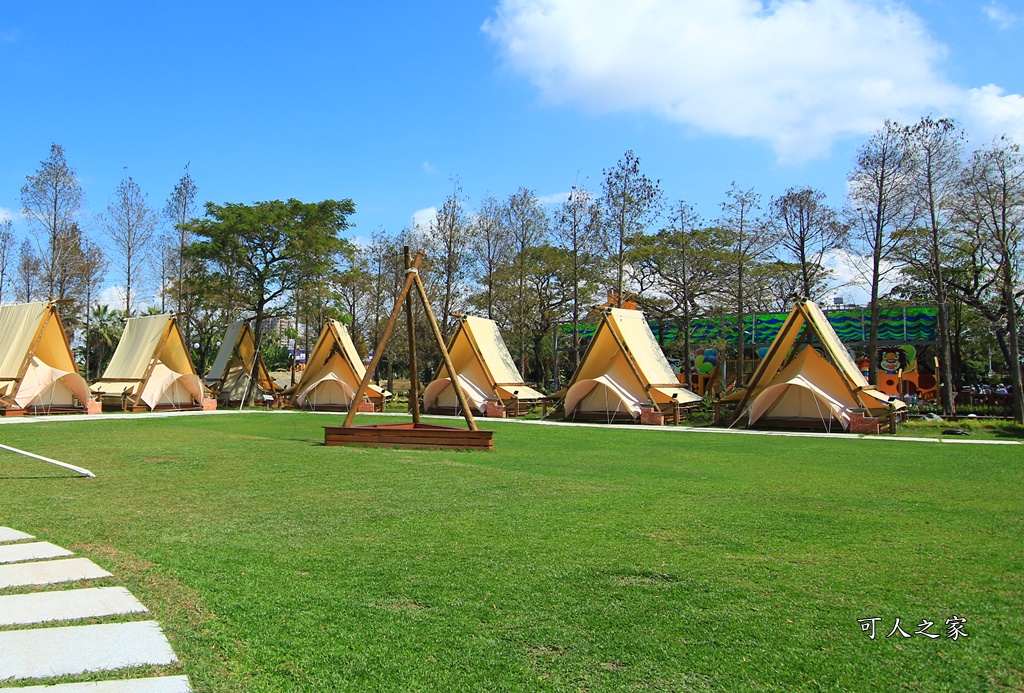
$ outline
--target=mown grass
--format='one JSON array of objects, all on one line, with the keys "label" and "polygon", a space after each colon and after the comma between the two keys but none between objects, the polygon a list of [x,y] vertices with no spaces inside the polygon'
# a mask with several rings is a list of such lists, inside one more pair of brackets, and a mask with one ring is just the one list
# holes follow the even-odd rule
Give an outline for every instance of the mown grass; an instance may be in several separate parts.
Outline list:
[{"label": "mown grass", "polygon": [[[197,691],[472,690],[558,691],[1021,690],[1024,685],[1024,456],[1019,447],[727,435],[688,431],[550,427],[487,421],[496,431],[494,453],[323,448],[321,426],[341,421],[325,414],[251,414],[0,426],[0,441],[92,469],[99,477],[90,481],[6,452],[0,459],[0,521],[94,558],[143,601],[161,622]],[[947,617],[966,617],[966,639],[886,638],[897,616],[909,633],[925,618],[944,636]],[[862,634],[857,618],[881,617],[875,641]]]}]

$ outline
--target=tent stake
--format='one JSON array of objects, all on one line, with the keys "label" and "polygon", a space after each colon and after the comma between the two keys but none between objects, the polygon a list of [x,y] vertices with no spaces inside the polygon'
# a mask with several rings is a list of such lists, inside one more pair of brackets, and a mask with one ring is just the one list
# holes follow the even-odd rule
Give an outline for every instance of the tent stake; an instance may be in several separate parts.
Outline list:
[{"label": "tent stake", "polygon": [[19,454],[68,469],[91,478],[95,478],[95,474],[84,468],[54,460],[43,456],[38,455],[12,447],[6,445],[0,444],[0,448]]}]

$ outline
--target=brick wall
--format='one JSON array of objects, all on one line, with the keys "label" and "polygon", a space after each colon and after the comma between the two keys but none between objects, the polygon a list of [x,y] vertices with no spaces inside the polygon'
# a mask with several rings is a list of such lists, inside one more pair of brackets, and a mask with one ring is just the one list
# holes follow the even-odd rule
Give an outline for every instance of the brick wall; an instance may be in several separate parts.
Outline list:
[{"label": "brick wall", "polygon": [[505,406],[497,404],[496,402],[487,402],[485,416],[489,418],[507,418],[507,411]]},{"label": "brick wall", "polygon": [[868,416],[860,412],[854,412],[851,414],[850,427],[850,432],[857,434],[879,434],[881,431],[881,421],[877,418]]},{"label": "brick wall", "polygon": [[646,425],[661,426],[665,425],[665,415],[653,408],[641,408],[640,425]]}]

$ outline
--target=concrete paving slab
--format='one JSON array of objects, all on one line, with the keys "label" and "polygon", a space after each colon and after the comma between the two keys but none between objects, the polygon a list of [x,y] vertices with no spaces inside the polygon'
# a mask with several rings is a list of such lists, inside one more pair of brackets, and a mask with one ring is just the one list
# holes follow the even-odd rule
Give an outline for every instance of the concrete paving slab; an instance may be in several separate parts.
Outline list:
[{"label": "concrete paving slab", "polygon": [[0,596],[0,626],[29,624],[132,613],[140,613],[148,611],[128,590],[122,587],[105,587],[103,588],[86,588],[73,590]]},{"label": "concrete paving slab", "polygon": [[29,543],[11,544],[0,546],[0,563],[12,563],[16,562],[75,555],[71,552],[49,542],[31,542]]},{"label": "concrete paving slab", "polygon": [[19,692],[86,693],[192,693],[187,676],[174,676],[172,677],[157,677],[146,679],[138,679],[62,684],[50,686],[32,686],[14,689]]},{"label": "concrete paving slab", "polygon": [[0,589],[28,585],[41,585],[109,577],[110,573],[104,570],[87,558],[73,558],[49,561],[0,565]]},{"label": "concrete paving slab", "polygon": [[92,671],[108,671],[134,666],[174,664],[177,660],[157,621],[135,622],[8,631],[0,631],[0,679],[27,679],[76,674]]},{"label": "concrete paving slab", "polygon": [[0,543],[6,543],[34,539],[34,536],[8,527],[0,527]]}]

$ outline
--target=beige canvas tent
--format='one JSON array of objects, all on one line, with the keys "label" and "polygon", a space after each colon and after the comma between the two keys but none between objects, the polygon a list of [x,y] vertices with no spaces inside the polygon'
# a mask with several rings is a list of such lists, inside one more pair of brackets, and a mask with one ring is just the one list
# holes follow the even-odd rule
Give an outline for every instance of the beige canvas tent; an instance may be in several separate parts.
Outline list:
[{"label": "beige canvas tent", "polygon": [[[314,410],[346,411],[352,406],[352,399],[365,373],[365,368],[345,326],[340,321],[328,320],[311,353],[307,358],[306,367],[299,382],[284,393],[292,393],[290,406]],[[389,392],[370,384],[366,397],[378,411],[382,411]]]},{"label": "beige canvas tent", "polygon": [[[256,357],[256,347],[253,333],[247,321],[238,321],[229,325],[213,365],[205,379],[205,384],[213,393],[221,405],[240,404],[245,396],[247,385],[251,376],[253,364]],[[260,357],[255,386],[256,395],[273,395],[283,390],[272,379],[262,359]]]},{"label": "beige canvas tent", "polygon": [[735,423],[745,419],[749,426],[768,426],[814,428],[829,430],[841,427],[848,430],[853,414],[860,413],[883,420],[904,415],[905,405],[897,400],[890,402],[888,397],[869,384],[821,310],[814,302],[805,299],[798,302],[789,315],[746,386],[722,398],[719,404],[732,409],[731,421]]},{"label": "beige canvas tent", "polygon": [[85,381],[79,374],[67,337],[55,306],[47,302],[0,306],[0,413],[11,415],[26,413],[86,413],[89,399],[89,391]]},{"label": "beige canvas tent", "polygon": [[[458,329],[450,339],[447,346],[453,366],[471,407],[481,414],[485,414],[488,402],[506,407],[506,413],[517,414],[544,398],[543,394],[525,384],[495,322],[485,318],[461,315]],[[435,378],[424,390],[423,399],[424,410],[430,413],[457,413],[457,397],[446,367],[442,363]]]},{"label": "beige canvas tent", "polygon": [[195,370],[175,317],[169,314],[131,318],[127,320],[124,331],[111,360],[102,377],[93,383],[92,390],[106,407],[115,407],[129,410],[154,409],[201,409],[204,395],[203,385]]},{"label": "beige canvas tent", "polygon": [[561,405],[565,418],[602,421],[637,420],[643,406],[650,406],[674,418],[678,408],[689,408],[700,402],[701,398],[680,384],[641,311],[609,308],[602,311],[601,320],[578,368],[565,392]]}]

